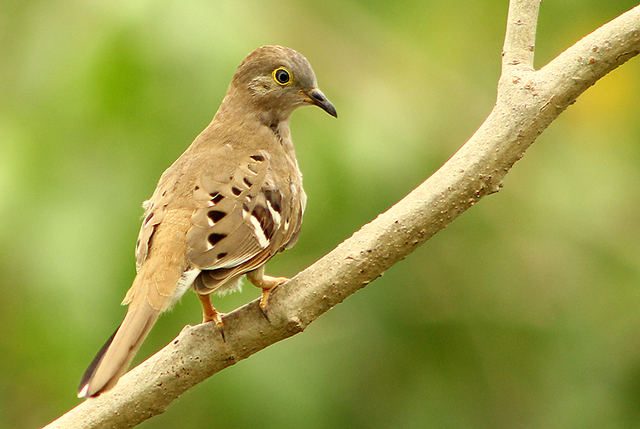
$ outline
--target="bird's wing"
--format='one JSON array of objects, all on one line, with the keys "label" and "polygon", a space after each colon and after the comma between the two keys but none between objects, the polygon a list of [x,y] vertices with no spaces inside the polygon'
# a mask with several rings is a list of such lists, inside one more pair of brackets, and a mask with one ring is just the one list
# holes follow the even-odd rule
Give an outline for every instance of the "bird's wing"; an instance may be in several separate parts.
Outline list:
[{"label": "bird's wing", "polygon": [[[282,201],[290,201],[292,184],[289,178],[275,177],[275,172],[269,167],[271,160],[267,151],[257,151],[242,158],[238,164],[236,155],[234,164],[221,169],[220,165],[228,164],[217,158],[215,171],[204,171],[195,181],[193,195],[197,206],[192,217],[192,225],[186,237],[188,262],[204,271],[196,281],[195,286],[201,294],[213,291],[226,282],[261,266],[276,253],[283,250],[298,232],[302,213],[300,208],[294,210]],[[295,213],[295,220],[290,218]]]}]

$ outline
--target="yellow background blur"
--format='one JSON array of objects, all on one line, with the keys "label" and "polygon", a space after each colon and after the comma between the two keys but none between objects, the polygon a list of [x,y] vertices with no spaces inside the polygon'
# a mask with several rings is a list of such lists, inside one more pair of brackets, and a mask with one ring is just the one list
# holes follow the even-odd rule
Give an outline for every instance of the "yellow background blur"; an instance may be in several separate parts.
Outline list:
[{"label": "yellow background blur", "polygon": [[[82,372],[125,313],[119,304],[134,275],[133,251],[142,212],[139,204],[150,196],[160,175],[210,121],[238,64],[248,52],[263,44],[282,44],[298,50],[311,61],[322,89],[339,111],[338,121],[311,107],[294,113],[291,127],[310,200],[299,245],[268,263],[268,273],[291,276],[313,262],[424,180],[465,142],[489,113],[495,98],[507,9],[507,0],[412,1],[308,0],[61,1],[4,0],[0,10],[0,428],[39,428],[78,403],[74,392]],[[640,428],[640,59],[635,58],[593,86],[544,133],[507,177],[502,191],[482,201],[380,279],[329,312],[300,335],[272,347],[228,369],[185,394],[163,414],[139,426],[143,428]],[[542,2],[535,65],[540,67],[589,32],[635,5],[635,0]],[[184,325],[200,322],[199,302],[188,293],[172,312],[162,317],[136,358],[140,362],[175,337]],[[245,292],[214,301],[226,312],[258,296],[258,289],[246,285]]]}]

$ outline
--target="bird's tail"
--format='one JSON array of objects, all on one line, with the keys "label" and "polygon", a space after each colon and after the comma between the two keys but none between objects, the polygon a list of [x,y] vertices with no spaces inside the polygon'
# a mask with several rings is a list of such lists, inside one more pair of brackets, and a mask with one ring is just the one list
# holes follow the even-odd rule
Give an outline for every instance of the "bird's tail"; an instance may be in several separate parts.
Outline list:
[{"label": "bird's tail", "polygon": [[119,327],[97,354],[89,366],[82,378],[79,386],[78,397],[85,398],[96,396],[114,386],[120,377],[125,373],[137,351],[160,314],[159,310],[154,309],[146,298],[130,305],[123,321]]}]

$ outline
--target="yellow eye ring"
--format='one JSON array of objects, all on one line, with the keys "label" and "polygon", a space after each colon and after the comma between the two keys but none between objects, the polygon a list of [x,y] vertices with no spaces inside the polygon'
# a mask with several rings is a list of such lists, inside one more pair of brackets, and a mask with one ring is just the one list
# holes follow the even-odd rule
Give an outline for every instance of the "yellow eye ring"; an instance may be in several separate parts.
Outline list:
[{"label": "yellow eye ring", "polygon": [[275,82],[282,86],[286,86],[291,84],[292,82],[291,75],[289,71],[285,68],[283,67],[279,67],[273,71],[272,75]]}]

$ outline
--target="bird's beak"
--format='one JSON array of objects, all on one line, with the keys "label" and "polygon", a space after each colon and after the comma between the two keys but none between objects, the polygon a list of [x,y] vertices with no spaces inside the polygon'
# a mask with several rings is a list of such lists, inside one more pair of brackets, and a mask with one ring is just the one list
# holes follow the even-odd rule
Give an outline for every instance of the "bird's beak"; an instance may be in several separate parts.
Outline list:
[{"label": "bird's beak", "polygon": [[306,97],[305,101],[315,105],[321,108],[325,111],[332,116],[337,118],[337,113],[335,108],[332,104],[324,95],[318,88],[313,88],[309,90],[301,90],[300,92]]}]

